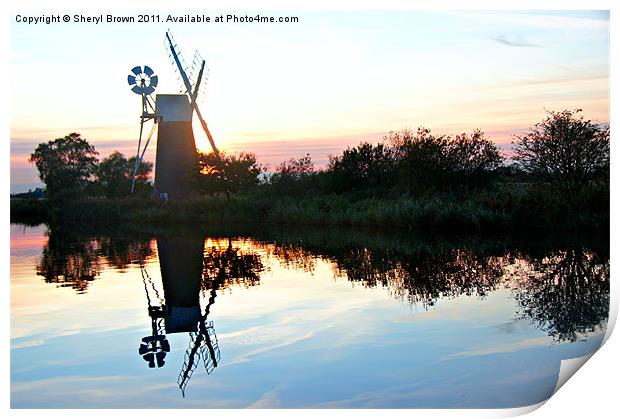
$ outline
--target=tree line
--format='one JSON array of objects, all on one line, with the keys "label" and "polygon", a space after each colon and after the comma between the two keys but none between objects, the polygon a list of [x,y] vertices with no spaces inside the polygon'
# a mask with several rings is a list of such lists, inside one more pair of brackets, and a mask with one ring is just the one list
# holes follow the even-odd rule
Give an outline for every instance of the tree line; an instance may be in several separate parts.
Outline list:
[{"label": "tree line", "polygon": [[[483,189],[498,180],[507,178],[550,185],[563,193],[576,194],[591,185],[609,183],[610,145],[609,126],[585,119],[579,110],[548,111],[544,120],[530,128],[526,134],[514,137],[514,154],[505,159],[496,145],[479,130],[454,136],[437,135],[425,128],[390,132],[378,143],[363,142],[329,158],[328,166],[318,171],[309,155],[284,161],[272,170],[258,162],[255,154],[243,152],[236,154],[221,153],[219,158],[212,153],[199,153],[194,169],[189,173],[197,195],[236,194],[258,189],[279,196],[296,196],[312,194],[351,194],[380,196],[384,194],[418,196],[457,190],[469,191]],[[29,160],[36,165],[48,197],[82,194],[112,198],[121,198],[129,195],[135,157],[128,158],[116,151],[100,161],[95,147],[77,133],[71,133],[65,137],[39,144]],[[148,196],[152,195],[152,163],[142,161],[136,176],[137,195]]]},{"label": "tree line", "polygon": [[309,155],[282,162],[269,174],[252,153],[225,155],[219,161],[212,153],[200,154],[196,182],[202,194],[215,194],[225,191],[236,192],[262,187],[264,192],[280,196],[294,196],[327,193],[381,196],[406,194],[410,196],[459,190],[473,191],[485,188],[500,179],[550,185],[563,193],[575,194],[593,185],[609,183],[610,145],[609,126],[586,120],[579,109],[557,112],[549,111],[543,121],[534,125],[525,135],[515,136],[513,156],[504,157],[496,145],[480,130],[455,136],[437,135],[424,128],[391,132],[376,144],[365,142],[345,150],[340,155],[330,156],[326,169],[317,170]]}]

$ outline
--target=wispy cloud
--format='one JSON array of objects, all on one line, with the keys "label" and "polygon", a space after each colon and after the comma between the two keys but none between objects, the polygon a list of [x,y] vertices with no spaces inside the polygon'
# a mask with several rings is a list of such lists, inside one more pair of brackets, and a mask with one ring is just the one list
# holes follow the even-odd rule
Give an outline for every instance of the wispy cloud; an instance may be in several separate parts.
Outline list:
[{"label": "wispy cloud", "polygon": [[282,384],[278,384],[276,387],[262,394],[260,398],[248,406],[248,408],[277,408],[280,404],[279,398],[279,394],[282,388]]},{"label": "wispy cloud", "polygon": [[539,336],[541,337],[531,338],[519,341],[504,344],[492,347],[487,347],[456,353],[444,358],[444,360],[448,360],[457,358],[473,356],[481,356],[502,353],[514,352],[535,347],[548,346],[552,344],[553,340],[548,336]]},{"label": "wispy cloud", "polygon": [[512,40],[506,36],[502,35],[489,37],[494,41],[507,46],[516,47],[535,47],[539,48],[544,46],[539,44],[538,44],[518,39],[513,37]]}]

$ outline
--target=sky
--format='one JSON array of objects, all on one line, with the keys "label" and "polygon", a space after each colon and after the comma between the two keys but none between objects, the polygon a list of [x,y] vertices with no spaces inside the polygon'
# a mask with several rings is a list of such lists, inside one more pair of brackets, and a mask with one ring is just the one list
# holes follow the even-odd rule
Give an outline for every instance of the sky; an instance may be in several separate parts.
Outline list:
[{"label": "sky", "polygon": [[[314,11],[262,12],[263,16],[299,16],[299,23],[251,24],[75,24],[30,25],[16,22],[11,23],[11,192],[19,192],[40,185],[35,168],[26,160],[38,143],[79,131],[104,157],[116,149],[128,155],[136,152],[141,99],[130,91],[125,78],[133,66],[149,64],[160,77],[156,93],[178,93],[181,87],[164,47],[164,30],[171,29],[187,62],[191,61],[196,48],[209,65],[209,82],[201,91],[201,109],[219,148],[227,152],[250,151],[256,153],[259,161],[273,167],[282,161],[309,153],[318,165],[326,163],[328,156],[363,141],[378,141],[389,131],[424,126],[440,134],[458,134],[479,128],[504,149],[513,138],[544,118],[546,110],[583,109],[584,116],[598,122],[609,122],[609,13],[604,11],[485,12],[415,11]],[[208,142],[194,118],[197,147],[208,151]],[[147,159],[154,160],[155,144],[147,151]],[[212,17],[221,14],[217,11],[199,12]],[[176,16],[196,12],[170,12]],[[126,16],[138,13],[115,12]]]}]

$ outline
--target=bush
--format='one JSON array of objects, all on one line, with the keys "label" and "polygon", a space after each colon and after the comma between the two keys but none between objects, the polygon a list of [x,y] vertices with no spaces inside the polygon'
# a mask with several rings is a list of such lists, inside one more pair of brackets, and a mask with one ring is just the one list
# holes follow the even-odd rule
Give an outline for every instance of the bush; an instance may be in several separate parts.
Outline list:
[{"label": "bush", "polygon": [[395,174],[394,167],[394,157],[392,154],[392,149],[381,143],[375,145],[365,142],[356,147],[346,149],[341,156],[330,156],[327,170],[331,177],[331,185],[335,192],[339,192],[350,191],[358,189],[382,189],[386,187],[392,186]]},{"label": "bush", "polygon": [[276,195],[302,196],[313,190],[317,189],[317,178],[313,162],[309,154],[298,159],[292,158],[279,164],[275,172],[270,177],[268,181],[271,186],[271,192]]},{"label": "bush", "polygon": [[258,163],[255,154],[242,152],[238,154],[232,154],[220,153],[219,157],[212,152],[209,153],[198,153],[197,169],[194,178],[194,186],[197,191],[206,194],[211,194],[224,193],[228,194],[247,190],[255,186],[259,183],[259,177],[264,171],[264,167]]},{"label": "bush", "polygon": [[[109,198],[117,198],[129,196],[131,189],[132,179],[136,161],[136,157],[126,158],[122,153],[115,151],[99,163],[95,172],[96,180],[92,185],[92,194],[102,194]],[[136,171],[134,190],[139,196],[149,196],[152,192],[152,186],[149,182],[149,176],[153,168],[152,162],[142,161]]]},{"label": "bush", "polygon": [[419,128],[416,134],[408,130],[390,133],[379,144],[362,143],[356,147],[345,150],[341,156],[331,157],[327,170],[331,178],[332,190],[336,192],[346,192],[364,190],[385,195],[386,190],[399,191],[416,195],[449,189],[454,186],[479,187],[489,182],[503,161],[496,146],[478,129],[470,135],[464,134],[453,137],[432,135],[429,129]]},{"label": "bush", "polygon": [[609,126],[596,124],[577,115],[582,111],[578,109],[574,111],[566,110],[559,112],[550,111],[542,122],[537,124],[525,135],[516,137],[516,150],[515,159],[526,172],[538,177],[567,192],[575,193],[592,182],[609,181],[610,151],[610,139]]}]

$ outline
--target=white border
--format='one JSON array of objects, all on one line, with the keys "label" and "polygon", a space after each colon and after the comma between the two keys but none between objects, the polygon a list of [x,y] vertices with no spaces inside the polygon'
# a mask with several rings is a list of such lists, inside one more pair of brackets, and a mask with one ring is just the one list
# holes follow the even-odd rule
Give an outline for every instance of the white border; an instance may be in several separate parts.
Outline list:
[{"label": "white border", "polygon": [[[368,0],[353,1],[317,0],[301,5],[293,5],[291,1],[273,0],[258,2],[246,0],[183,2],[167,0],[152,0],[146,3],[153,9],[172,10],[197,8],[216,9],[306,10],[391,9],[513,10],[578,10],[611,9],[611,51],[610,120],[613,139],[615,135],[618,113],[618,96],[620,89],[617,80],[620,55],[616,14],[620,12],[616,2],[595,0],[589,1],[555,0],[487,1],[475,0],[466,2],[441,0],[412,2],[393,0],[372,1]],[[541,418],[554,417],[609,417],[611,412],[617,412],[619,405],[616,388],[619,372],[617,355],[620,346],[617,336],[608,337],[617,318],[618,302],[618,289],[612,276],[610,320],[606,344],[587,362],[587,366],[578,373],[576,379],[569,380],[542,408],[535,411],[531,417]],[[242,411],[235,410],[183,411],[158,410],[148,412],[148,416],[156,418],[180,415],[187,417],[208,415],[223,419],[232,417],[287,418],[291,417],[340,416],[361,418],[382,416],[399,417],[451,417],[468,418],[511,416],[526,413],[533,408],[488,410],[336,410],[325,411],[305,410],[264,410]],[[10,60],[9,23],[14,11],[37,11],[41,12],[59,10],[123,10],[134,9],[140,5],[134,2],[110,0],[103,2],[57,1],[52,4],[44,1],[22,0],[8,4],[0,1],[0,9],[3,13],[1,44],[3,55]],[[6,220],[2,226],[5,240],[2,241],[2,266],[5,283],[3,298],[2,324],[4,333],[1,356],[4,364],[2,380],[2,404],[5,411],[9,409],[10,382],[9,353],[10,332],[9,313],[10,302],[9,223],[9,209],[6,203],[2,209]],[[9,67],[6,62],[0,68],[0,82],[5,93],[1,106],[0,126],[7,135],[4,147],[5,174],[1,183],[0,192],[8,202],[9,190],[9,147],[10,90],[5,69]],[[135,417],[143,412],[135,410],[114,410],[110,411],[86,410],[51,410],[43,412],[39,410],[15,410],[8,412],[11,416],[26,417],[43,414],[47,417]],[[618,194],[615,185],[619,169],[618,164],[612,163],[612,198],[611,211],[614,215],[618,206]],[[614,262],[617,258],[616,238],[611,236],[611,257]],[[617,147],[612,139],[612,162],[616,162]],[[617,222],[612,217],[611,232],[617,231]]]}]

